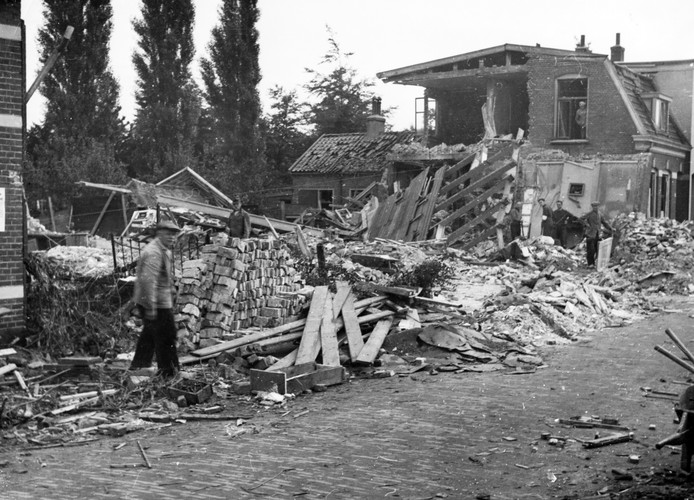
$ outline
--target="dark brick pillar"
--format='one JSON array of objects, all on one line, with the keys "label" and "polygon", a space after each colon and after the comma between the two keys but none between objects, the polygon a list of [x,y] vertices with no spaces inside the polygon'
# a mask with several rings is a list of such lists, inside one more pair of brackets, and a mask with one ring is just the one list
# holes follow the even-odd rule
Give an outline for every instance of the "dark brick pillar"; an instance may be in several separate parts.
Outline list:
[{"label": "dark brick pillar", "polygon": [[24,33],[23,23],[20,18],[21,0],[5,0],[0,3],[0,308],[10,311],[0,316],[0,338],[22,331],[25,326],[25,286],[23,256],[25,241],[25,218],[21,171],[24,145],[25,117],[23,100],[25,85]]}]

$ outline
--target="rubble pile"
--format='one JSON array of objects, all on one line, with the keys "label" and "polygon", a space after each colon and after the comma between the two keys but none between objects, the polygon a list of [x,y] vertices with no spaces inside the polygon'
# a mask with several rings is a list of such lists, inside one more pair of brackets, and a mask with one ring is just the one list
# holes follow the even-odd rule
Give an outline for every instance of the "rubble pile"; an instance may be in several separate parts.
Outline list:
[{"label": "rubble pile", "polygon": [[304,295],[296,293],[301,286],[296,282],[297,274],[289,255],[288,248],[278,240],[249,239],[245,240],[235,238],[230,241],[229,246],[207,245],[202,248],[202,258],[184,262],[179,284],[178,311],[176,319],[183,335],[196,342],[200,339],[223,338],[240,329],[252,326],[263,327],[273,327],[288,321],[296,320],[304,302]]},{"label": "rubble pile", "polygon": [[611,260],[621,266],[619,270],[622,279],[632,282],[640,288],[652,293],[659,292],[674,294],[687,294],[694,293],[694,278],[692,271],[694,264],[694,241],[691,222],[679,222],[668,219],[645,218],[640,214],[632,214],[618,217],[613,223],[621,227],[622,236]]},{"label": "rubble pile", "polygon": [[113,257],[111,249],[80,246],[56,246],[48,250],[32,252],[32,258],[38,261],[43,261],[51,268],[53,273],[64,278],[95,278],[113,275]]}]

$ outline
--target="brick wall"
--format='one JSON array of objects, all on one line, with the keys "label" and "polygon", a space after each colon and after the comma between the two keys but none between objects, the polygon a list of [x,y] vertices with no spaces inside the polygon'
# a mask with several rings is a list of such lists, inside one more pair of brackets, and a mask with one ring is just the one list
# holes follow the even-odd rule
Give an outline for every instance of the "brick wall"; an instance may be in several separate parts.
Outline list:
[{"label": "brick wall", "polygon": [[[562,149],[573,155],[602,153],[607,154],[631,154],[635,152],[632,135],[636,134],[637,130],[621,97],[607,71],[603,58],[576,56],[567,57],[541,56],[532,57],[527,64],[529,70],[528,91],[530,101],[529,112],[529,138],[533,145],[544,148]],[[553,144],[555,111],[555,80],[564,75],[580,75],[588,80],[588,101],[587,144]]]},{"label": "brick wall", "polygon": [[25,306],[23,254],[25,241],[24,220],[24,208],[21,171],[23,152],[24,123],[23,92],[25,86],[23,46],[24,30],[20,16],[21,2],[17,0],[6,0],[0,3],[0,197],[0,209],[2,220],[0,224],[0,308],[10,309],[10,313],[0,316],[0,337],[12,335],[23,330],[25,323]]}]

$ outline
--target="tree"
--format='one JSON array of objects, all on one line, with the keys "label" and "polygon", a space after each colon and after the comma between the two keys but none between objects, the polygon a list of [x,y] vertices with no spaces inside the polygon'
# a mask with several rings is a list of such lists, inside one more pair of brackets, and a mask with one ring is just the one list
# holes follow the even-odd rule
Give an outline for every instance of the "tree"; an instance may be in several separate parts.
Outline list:
[{"label": "tree", "polygon": [[44,64],[55,48],[56,41],[69,25],[75,28],[71,40],[42,83],[40,90],[47,100],[44,123],[31,129],[28,135],[27,148],[26,182],[30,199],[40,199],[50,195],[62,201],[76,194],[76,181],[121,182],[124,178],[124,168],[116,159],[123,142],[125,130],[118,103],[119,87],[109,68],[108,48],[112,29],[112,11],[110,0],[45,0],[44,15],[46,22],[38,34],[41,47],[41,60]]},{"label": "tree", "polygon": [[366,127],[366,119],[370,113],[370,105],[372,94],[369,90],[374,84],[368,80],[358,78],[356,70],[347,64],[352,53],[343,53],[332,31],[328,26],[328,35],[329,49],[319,64],[328,66],[328,70],[325,74],[310,68],[305,68],[311,77],[305,88],[316,100],[310,107],[309,120],[314,126],[318,135],[329,133],[347,133],[364,131]]},{"label": "tree", "polygon": [[206,158],[207,168],[218,172],[222,189],[232,193],[252,193],[262,189],[267,179],[264,158],[264,144],[261,127],[261,108],[257,87],[261,78],[258,60],[259,53],[258,36],[256,26],[259,16],[256,0],[224,0],[220,12],[220,22],[212,31],[212,40],[208,47],[210,57],[201,60],[201,71],[209,114],[210,131],[213,137],[211,150]]},{"label": "tree", "polygon": [[138,79],[138,89],[136,93],[136,118],[132,131],[133,143],[131,168],[136,175],[146,181],[157,181],[192,163],[201,105],[200,93],[191,76],[190,68],[194,55],[194,47],[192,33],[195,14],[192,0],[142,0],[141,18],[132,22],[137,37],[139,50],[132,55]]},{"label": "tree", "polygon": [[269,90],[271,101],[270,108],[271,112],[265,117],[266,129],[266,155],[268,170],[275,185],[285,185],[289,182],[288,169],[293,163],[308,147],[315,137],[306,131],[307,127],[305,116],[304,105],[299,102],[296,91],[287,91],[278,85]]}]

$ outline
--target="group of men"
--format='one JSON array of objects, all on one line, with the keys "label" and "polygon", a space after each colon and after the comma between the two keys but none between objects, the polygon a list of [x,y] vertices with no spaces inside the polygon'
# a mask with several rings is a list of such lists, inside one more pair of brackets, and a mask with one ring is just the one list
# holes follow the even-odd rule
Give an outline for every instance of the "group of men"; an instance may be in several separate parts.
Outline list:
[{"label": "group of men", "polygon": [[[595,266],[602,227],[612,231],[612,227],[599,211],[600,202],[591,202],[592,210],[580,218],[576,217],[564,208],[562,200],[556,201],[556,211],[546,204],[545,198],[540,198],[538,202],[542,211],[541,235],[548,236],[558,239],[562,247],[566,248],[567,244],[570,224],[577,221],[583,224],[586,241],[586,253],[588,266]],[[517,202],[509,212],[511,239],[515,239],[521,236],[522,220],[522,202]]]},{"label": "group of men", "polygon": [[[157,225],[155,238],[142,250],[137,267],[137,275],[133,300],[137,304],[143,323],[143,328],[137,342],[134,356],[130,366],[130,370],[149,369],[155,356],[157,361],[157,374],[165,379],[172,379],[180,369],[176,346],[176,327],[173,313],[174,297],[172,261],[172,250],[180,229],[177,224],[172,221],[162,219]],[[233,202],[226,226],[226,231],[229,237],[246,238],[250,237],[251,225],[249,214],[242,209],[242,201],[238,198]]]}]

